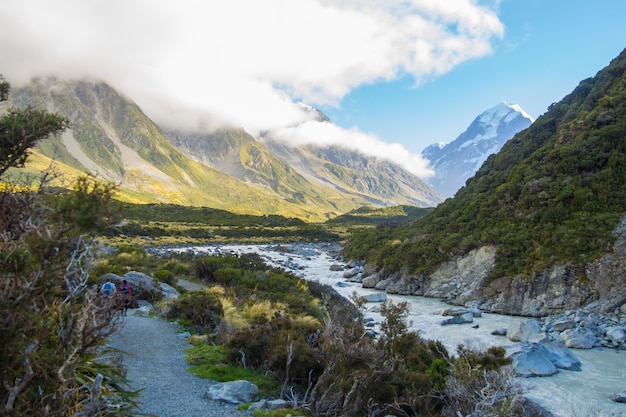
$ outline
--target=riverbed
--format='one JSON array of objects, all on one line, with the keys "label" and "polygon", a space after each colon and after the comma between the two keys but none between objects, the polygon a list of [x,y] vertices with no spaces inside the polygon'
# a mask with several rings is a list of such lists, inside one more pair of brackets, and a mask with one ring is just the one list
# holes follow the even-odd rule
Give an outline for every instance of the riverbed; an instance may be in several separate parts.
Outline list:
[{"label": "riverbed", "polygon": [[[626,352],[609,349],[594,348],[589,350],[573,350],[582,363],[582,372],[562,371],[550,377],[522,379],[529,389],[528,396],[559,417],[594,417],[599,416],[626,417],[626,405],[611,401],[609,395],[626,390]],[[335,249],[330,245],[320,244],[274,245],[213,245],[166,249],[161,251],[204,253],[208,254],[229,253],[258,253],[269,265],[281,267],[305,279],[330,285],[341,295],[349,299],[354,292],[360,295],[380,292],[362,288],[360,284],[347,282],[342,271],[331,271],[331,265],[343,264],[336,257]],[[505,336],[495,336],[491,333],[497,329],[505,329],[515,322],[526,320],[526,318],[484,313],[472,323],[457,325],[440,325],[444,318],[438,313],[450,306],[440,300],[425,297],[388,295],[388,299],[395,303],[406,301],[410,307],[409,324],[411,330],[418,331],[422,338],[441,341],[452,354],[459,344],[475,349],[485,349],[491,346],[506,346],[512,343]],[[376,322],[380,321],[376,303],[367,303],[366,314]]]}]

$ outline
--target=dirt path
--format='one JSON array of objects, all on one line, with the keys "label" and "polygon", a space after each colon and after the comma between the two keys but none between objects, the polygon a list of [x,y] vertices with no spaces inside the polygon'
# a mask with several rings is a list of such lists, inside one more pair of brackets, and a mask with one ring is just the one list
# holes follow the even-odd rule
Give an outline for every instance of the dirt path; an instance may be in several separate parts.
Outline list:
[{"label": "dirt path", "polygon": [[205,394],[209,386],[214,383],[210,380],[199,378],[187,372],[184,350],[190,346],[184,338],[180,336],[178,325],[159,318],[136,315],[134,310],[130,310],[119,333],[112,337],[110,345],[125,352],[122,362],[127,370],[127,378],[134,388],[144,388],[142,395],[142,404],[139,410],[143,415],[163,417],[201,417],[246,416],[252,415],[238,410],[234,406],[209,400]]}]

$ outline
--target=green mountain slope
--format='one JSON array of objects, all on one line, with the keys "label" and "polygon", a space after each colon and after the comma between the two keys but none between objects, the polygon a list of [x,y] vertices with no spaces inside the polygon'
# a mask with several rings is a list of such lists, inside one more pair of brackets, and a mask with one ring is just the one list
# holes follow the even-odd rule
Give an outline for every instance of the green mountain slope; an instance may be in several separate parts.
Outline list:
[{"label": "green mountain slope", "polygon": [[[31,105],[57,112],[69,118],[72,128],[60,136],[41,142],[36,149],[35,159],[28,169],[38,171],[54,160],[59,170],[71,177],[81,172],[90,172],[120,185],[120,198],[137,203],[170,203],[195,206],[206,206],[246,214],[282,215],[312,221],[322,221],[358,207],[371,204],[371,195],[340,191],[331,185],[313,181],[297,172],[287,163],[271,154],[262,144],[241,130],[224,130],[211,135],[180,137],[179,143],[170,140],[158,126],[144,114],[138,106],[103,82],[71,81],[51,77],[37,79],[11,93],[12,104],[19,106]],[[183,152],[185,144],[194,148],[192,153]]]},{"label": "green mountain slope", "polygon": [[442,198],[421,180],[394,164],[337,147],[318,148],[311,146],[293,147],[266,137],[260,142],[241,129],[224,128],[213,133],[192,133],[169,130],[166,135],[174,145],[191,157],[233,177],[243,181],[268,187],[289,201],[307,201],[321,206],[330,205],[334,211],[345,212],[365,204],[381,206],[408,204],[421,207],[434,206],[441,202]]},{"label": "green mountain slope", "polygon": [[357,206],[364,205],[368,201],[365,196],[355,196],[337,190],[327,184],[321,184],[316,181],[312,181],[299,173],[283,160],[275,156],[261,143],[257,141],[242,129],[222,129],[213,133],[203,134],[168,131],[166,135],[175,146],[194,159],[210,166],[223,173],[247,183],[268,188],[286,200],[295,204],[309,205],[322,207],[329,213],[342,213],[350,210]]},{"label": "green mountain slope", "polygon": [[[495,265],[489,270],[483,285],[487,286],[504,277],[514,277],[526,285],[533,285],[533,281],[546,280],[545,273],[563,267],[568,278],[585,286],[591,278],[589,268],[591,263],[610,251],[616,236],[612,235],[626,211],[626,50],[594,77],[581,82],[573,92],[554,105],[532,125],[509,141],[498,154],[491,156],[480,169],[452,199],[447,200],[426,216],[410,226],[382,232],[370,230],[353,238],[345,250],[349,256],[365,259],[386,269],[432,278],[431,274],[445,262],[464,256],[475,249],[488,246],[496,249]],[[599,290],[593,282],[578,302],[582,304],[598,297]],[[555,274],[554,280],[565,280],[564,274]],[[624,276],[617,276],[616,283],[625,283]]]}]

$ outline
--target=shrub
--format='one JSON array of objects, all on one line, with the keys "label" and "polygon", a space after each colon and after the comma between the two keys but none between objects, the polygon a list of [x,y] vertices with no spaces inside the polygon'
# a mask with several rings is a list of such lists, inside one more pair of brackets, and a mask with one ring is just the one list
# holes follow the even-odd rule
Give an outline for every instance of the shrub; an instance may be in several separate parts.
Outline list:
[{"label": "shrub", "polygon": [[[38,179],[21,179],[18,172],[10,180],[7,170],[23,167],[32,148],[39,141],[68,127],[68,120],[58,115],[28,107],[24,109],[9,108],[0,115],[0,179],[3,183],[0,192],[0,318],[0,368],[2,372],[0,391],[3,415],[20,416],[51,416],[80,415],[85,417],[108,414],[127,415],[132,394],[124,389],[124,381],[116,376],[113,368],[94,361],[102,352],[101,346],[116,329],[116,312],[112,311],[110,302],[100,297],[88,281],[88,272],[94,258],[97,246],[91,236],[115,221],[109,204],[114,192],[114,186],[103,183],[88,175],[77,178],[68,190],[53,189],[50,184],[58,178],[48,169]],[[0,75],[0,103],[8,99],[9,85]]]},{"label": "shrub", "polygon": [[206,330],[214,329],[220,322],[223,318],[224,314],[221,302],[218,296],[208,291],[202,290],[200,291],[190,291],[182,295],[178,300],[176,309],[180,318],[189,322],[193,325],[202,327]]},{"label": "shrub", "polygon": [[160,269],[162,270],[158,270],[153,273],[152,277],[158,281],[161,282],[165,283],[173,287],[177,287],[177,280],[173,273],[166,269]]}]

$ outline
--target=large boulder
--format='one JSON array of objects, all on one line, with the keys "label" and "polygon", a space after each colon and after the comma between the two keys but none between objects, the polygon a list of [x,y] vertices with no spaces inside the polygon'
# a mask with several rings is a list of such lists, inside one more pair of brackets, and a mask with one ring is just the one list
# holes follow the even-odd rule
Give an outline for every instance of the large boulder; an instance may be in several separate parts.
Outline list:
[{"label": "large boulder", "polygon": [[125,279],[131,287],[133,298],[138,299],[151,298],[146,296],[149,293],[161,293],[165,299],[174,298],[178,298],[179,292],[168,284],[157,281],[148,275],[137,271],[131,271],[122,276],[112,273],[108,273],[103,276],[101,280],[104,282],[110,279],[118,287]]},{"label": "large boulder", "polygon": [[568,320],[558,320],[553,323],[552,328],[554,332],[562,332],[566,330],[572,329],[576,327],[576,323],[574,321]]},{"label": "large boulder", "polygon": [[377,290],[384,291],[386,291],[388,286],[394,283],[394,278],[388,278],[384,279],[379,279],[375,286],[373,287]]},{"label": "large boulder", "polygon": [[509,340],[516,342],[527,342],[534,337],[540,334],[542,330],[537,320],[533,319],[528,320],[514,323],[507,329],[507,333],[506,335]]},{"label": "large boulder", "polygon": [[623,345],[626,341],[626,333],[624,327],[617,326],[613,326],[606,329],[606,335],[609,339],[614,345]]},{"label": "large boulder", "polygon": [[362,287],[365,288],[375,288],[376,286],[380,281],[381,280],[380,275],[375,273],[368,276],[364,278],[362,278]]},{"label": "large boulder", "polygon": [[546,357],[558,368],[566,370],[577,371],[581,371],[581,362],[571,350],[561,341],[549,336],[545,336],[539,339],[536,339],[537,349],[541,349]]},{"label": "large boulder", "polygon": [[574,353],[562,342],[551,336],[544,335],[543,337],[535,337],[535,342],[523,342],[507,348],[507,356],[512,359],[514,368],[517,374],[525,377],[548,376],[558,372],[558,369],[577,371],[581,371],[581,363]]},{"label": "large boulder", "polygon": [[594,346],[596,342],[596,338],[593,332],[585,328],[577,327],[575,328],[566,330],[560,333],[560,339],[566,346],[570,348],[581,349],[590,349]]},{"label": "large boulder", "polygon": [[511,358],[513,367],[516,373],[523,377],[551,376],[558,373],[558,369],[546,354],[545,349],[541,348],[539,344],[533,343],[519,343],[507,349],[507,357]]},{"label": "large boulder", "polygon": [[218,383],[208,388],[207,395],[209,398],[217,401],[221,401],[233,404],[249,403],[253,401],[258,394],[258,387],[254,384],[244,380],[239,380],[221,383]]}]

